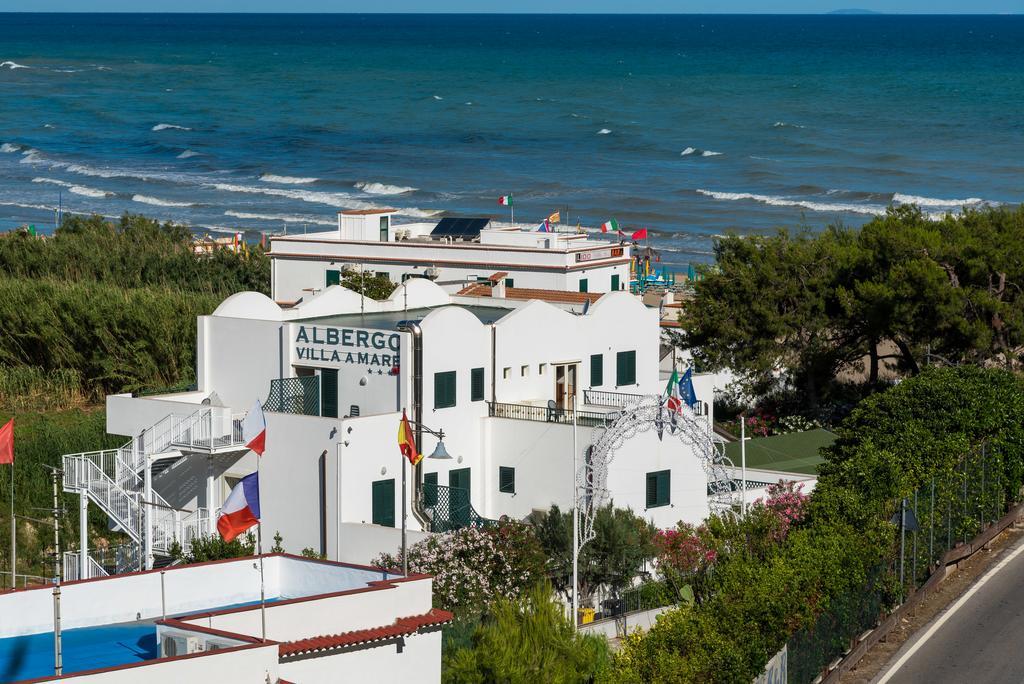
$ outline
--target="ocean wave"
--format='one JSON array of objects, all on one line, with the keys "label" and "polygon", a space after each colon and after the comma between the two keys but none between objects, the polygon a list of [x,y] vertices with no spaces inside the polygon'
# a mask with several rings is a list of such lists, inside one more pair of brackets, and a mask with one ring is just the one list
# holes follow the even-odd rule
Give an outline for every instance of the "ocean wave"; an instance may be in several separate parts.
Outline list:
[{"label": "ocean wave", "polygon": [[191,128],[173,124],[161,123],[153,126],[151,130],[155,132],[166,130],[179,130],[188,131],[192,130]]},{"label": "ocean wave", "polygon": [[886,211],[886,206],[878,205],[831,202],[819,202],[786,196],[775,196],[750,193],[739,193],[714,191],[703,189],[696,189],[697,193],[714,199],[728,201],[754,201],[772,206],[793,207],[798,207],[821,212],[845,212],[872,215],[883,215]]},{"label": "ocean wave", "polygon": [[912,204],[924,207],[959,208],[966,205],[975,205],[984,203],[987,201],[980,198],[954,199],[944,199],[910,195],[895,193],[892,197],[892,201],[899,204]]},{"label": "ocean wave", "polygon": [[438,95],[432,95],[433,99],[439,101],[443,100],[443,97]]},{"label": "ocean wave", "polygon": [[307,223],[311,224],[329,226],[337,226],[336,222],[319,218],[304,216],[277,214],[263,214],[243,212],[229,210],[224,212],[224,215],[245,220],[275,221],[294,224],[303,224]]},{"label": "ocean wave", "polygon": [[5,61],[0,63],[0,69],[5,67],[11,70],[20,69],[28,69],[33,67],[25,66],[12,61]]},{"label": "ocean wave", "polygon": [[201,152],[197,152],[190,149],[186,149],[175,158],[182,159],[186,159],[197,156],[201,156]]},{"label": "ocean wave", "polygon": [[41,164],[46,162],[46,160],[42,158],[41,153],[37,150],[33,148],[29,148],[21,151],[22,158],[18,163],[27,164]]},{"label": "ocean wave", "polygon": [[606,135],[611,133],[612,131],[611,130],[606,128],[603,128],[598,131],[597,130],[597,135]]},{"label": "ocean wave", "polygon": [[680,156],[687,156],[696,155],[706,157],[720,156],[724,153],[701,149],[687,146],[680,154]]},{"label": "ocean wave", "polygon": [[138,194],[132,195],[132,201],[155,206],[170,207],[192,207],[196,206],[194,203],[165,200],[153,197]]},{"label": "ocean wave", "polygon": [[373,182],[358,182],[353,186],[367,194],[376,195],[396,195],[415,192],[417,188],[405,186],[399,186]]},{"label": "ocean wave", "polygon": [[264,195],[298,200],[313,203],[317,203],[339,208],[350,208],[355,209],[372,208],[372,205],[354,200],[348,194],[319,191],[249,186],[226,183],[211,183],[204,186],[224,192]]},{"label": "ocean wave", "polygon": [[115,193],[79,185],[56,179],[37,177],[32,180],[33,183],[42,183],[55,185],[66,188],[72,193],[93,198],[103,198],[113,196]]},{"label": "ocean wave", "polygon": [[263,182],[283,184],[307,184],[314,183],[319,179],[314,177],[295,177],[280,175],[268,174],[264,174],[259,177],[259,180]]},{"label": "ocean wave", "polygon": [[805,127],[803,125],[795,124],[782,121],[776,121],[772,126],[775,128],[794,128],[801,129]]},{"label": "ocean wave", "polygon": [[0,153],[15,153],[20,150],[20,146],[10,143],[3,143],[0,147]]}]

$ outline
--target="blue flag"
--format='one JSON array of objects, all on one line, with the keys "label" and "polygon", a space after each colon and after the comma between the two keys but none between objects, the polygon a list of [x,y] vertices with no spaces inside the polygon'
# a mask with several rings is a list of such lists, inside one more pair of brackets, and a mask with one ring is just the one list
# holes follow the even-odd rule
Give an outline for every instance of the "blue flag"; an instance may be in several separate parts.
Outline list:
[{"label": "blue flag", "polygon": [[679,382],[679,393],[684,403],[692,409],[695,405],[697,401],[692,380],[692,369],[687,369],[682,376]]}]

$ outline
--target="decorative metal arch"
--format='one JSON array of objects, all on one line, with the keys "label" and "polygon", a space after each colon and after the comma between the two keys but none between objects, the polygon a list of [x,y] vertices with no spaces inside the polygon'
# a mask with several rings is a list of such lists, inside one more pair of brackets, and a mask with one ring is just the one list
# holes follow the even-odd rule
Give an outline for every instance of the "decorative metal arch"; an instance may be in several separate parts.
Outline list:
[{"label": "decorative metal arch", "polygon": [[594,428],[594,439],[576,476],[578,504],[580,512],[580,547],[594,538],[593,524],[596,511],[610,501],[607,486],[608,467],[614,458],[616,452],[628,440],[643,432],[654,429],[661,439],[665,433],[692,448],[707,477],[709,506],[713,513],[731,509],[739,504],[739,488],[728,473],[733,464],[716,445],[712,430],[706,420],[684,404],[681,414],[669,410],[658,395],[647,395],[628,403],[619,412],[610,414],[608,421]]}]

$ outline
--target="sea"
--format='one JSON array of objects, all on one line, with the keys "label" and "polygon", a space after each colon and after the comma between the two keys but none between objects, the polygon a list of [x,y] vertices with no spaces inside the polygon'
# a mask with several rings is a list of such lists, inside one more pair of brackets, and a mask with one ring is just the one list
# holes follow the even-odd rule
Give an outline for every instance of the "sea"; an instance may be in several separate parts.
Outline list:
[{"label": "sea", "polygon": [[893,205],[913,203],[935,216],[967,206],[1021,202],[1024,192],[1024,16],[754,15],[34,14],[0,14],[0,231],[28,223],[52,231],[58,210],[118,217],[127,211],[188,224],[201,234],[242,230],[269,233],[327,230],[339,210],[391,206],[410,222],[448,215],[511,218],[498,196],[512,195],[516,221],[531,225],[558,211],[564,226],[589,230],[614,217],[626,233],[645,226],[662,262],[675,268],[712,260],[715,236],[864,223]]}]

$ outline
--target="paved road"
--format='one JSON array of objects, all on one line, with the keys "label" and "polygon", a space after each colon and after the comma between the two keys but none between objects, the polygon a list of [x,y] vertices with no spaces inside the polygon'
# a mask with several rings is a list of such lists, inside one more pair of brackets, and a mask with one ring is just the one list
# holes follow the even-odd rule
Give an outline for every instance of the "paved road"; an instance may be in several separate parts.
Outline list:
[{"label": "paved road", "polygon": [[[962,597],[940,614],[901,649],[876,681],[891,684],[944,683],[999,684],[1024,682],[1024,539],[1021,539]],[[904,662],[897,670],[892,668],[905,656]]]}]

